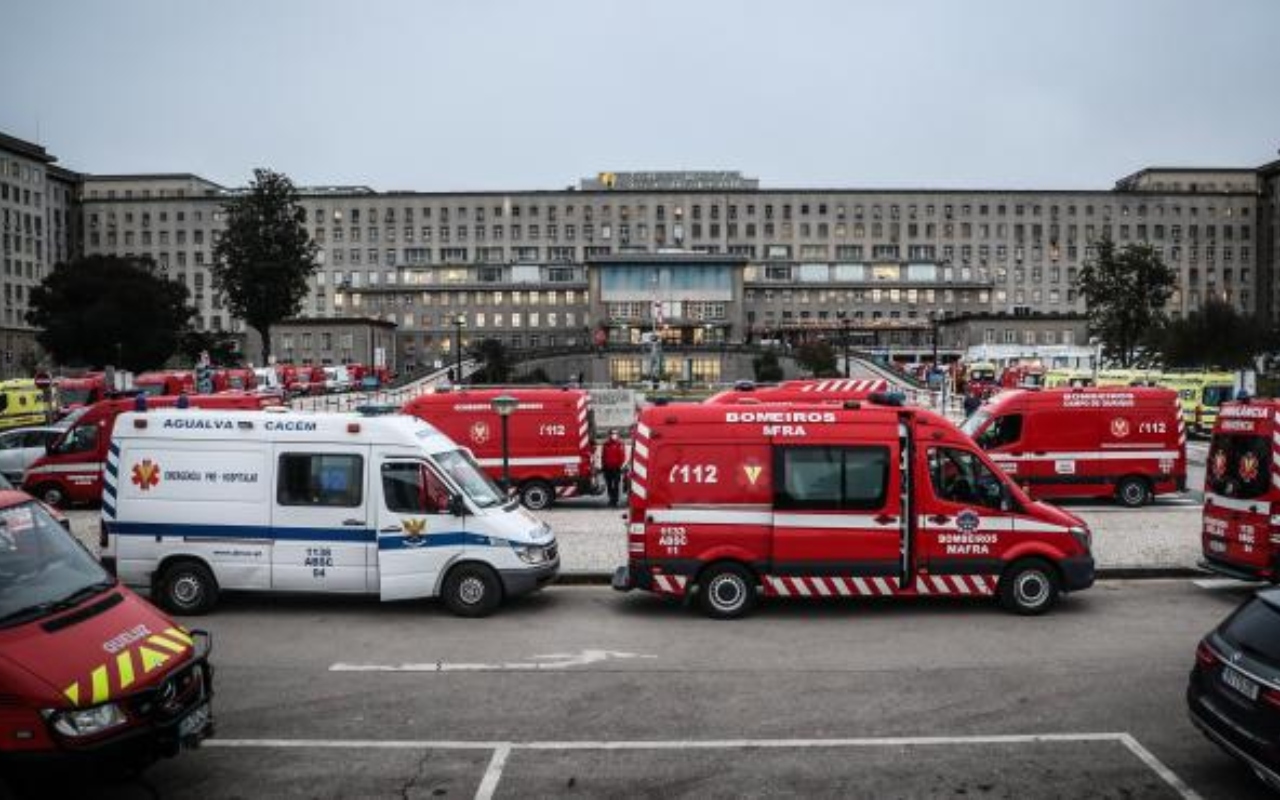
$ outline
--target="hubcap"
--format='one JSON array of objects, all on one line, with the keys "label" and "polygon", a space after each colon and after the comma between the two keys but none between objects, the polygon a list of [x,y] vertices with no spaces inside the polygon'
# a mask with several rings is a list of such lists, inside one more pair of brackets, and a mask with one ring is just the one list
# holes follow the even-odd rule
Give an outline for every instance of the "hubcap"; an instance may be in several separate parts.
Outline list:
[{"label": "hubcap", "polygon": [[724,611],[733,611],[741,606],[745,598],[745,588],[737,577],[732,575],[719,575],[714,578],[707,589],[713,605],[718,609]]},{"label": "hubcap", "polygon": [[1015,592],[1020,605],[1027,607],[1035,607],[1044,603],[1048,596],[1050,584],[1046,576],[1037,571],[1022,573],[1018,578],[1015,585]]},{"label": "hubcap", "polygon": [[547,501],[547,496],[544,490],[537,488],[526,491],[526,505],[535,508],[541,508],[545,506]]},{"label": "hubcap", "polygon": [[203,591],[199,580],[192,576],[183,576],[173,584],[172,595],[177,602],[184,606],[194,605]]},{"label": "hubcap", "polygon": [[1144,491],[1141,486],[1134,484],[1128,484],[1125,489],[1125,496],[1127,501],[1132,504],[1135,504],[1141,501],[1144,495]]},{"label": "hubcap", "polygon": [[473,605],[481,601],[485,593],[485,587],[483,582],[479,578],[471,577],[467,577],[461,583],[459,587],[459,596],[462,601],[469,605]]}]

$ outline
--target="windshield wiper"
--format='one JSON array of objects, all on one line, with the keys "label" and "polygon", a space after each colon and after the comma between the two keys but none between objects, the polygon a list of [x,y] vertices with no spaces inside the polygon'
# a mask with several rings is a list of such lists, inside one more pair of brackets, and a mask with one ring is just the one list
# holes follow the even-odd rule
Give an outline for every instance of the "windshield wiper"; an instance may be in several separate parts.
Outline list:
[{"label": "windshield wiper", "polygon": [[24,607],[9,613],[0,618],[0,626],[5,626],[38,618],[74,607],[86,599],[115,586],[117,582],[114,578],[89,584],[74,591],[62,598],[43,602]]},{"label": "windshield wiper", "polygon": [[117,584],[115,578],[86,585],[51,604],[54,611],[63,610],[73,607],[86,599],[113,587]]},{"label": "windshield wiper", "polygon": [[53,602],[46,602],[25,607],[9,613],[0,618],[0,627],[39,618],[53,612]]}]

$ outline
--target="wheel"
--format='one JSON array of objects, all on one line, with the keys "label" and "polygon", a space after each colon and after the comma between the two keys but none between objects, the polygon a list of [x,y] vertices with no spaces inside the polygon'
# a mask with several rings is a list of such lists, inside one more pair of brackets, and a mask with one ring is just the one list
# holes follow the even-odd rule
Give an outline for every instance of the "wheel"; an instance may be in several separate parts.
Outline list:
[{"label": "wheel", "polygon": [[175,562],[164,569],[156,584],[156,594],[159,604],[170,613],[189,615],[202,615],[211,610],[216,601],[219,590],[215,579],[210,570],[201,563],[194,561],[184,560]]},{"label": "wheel", "polygon": [[56,484],[49,483],[40,485],[34,492],[35,496],[47,505],[56,508],[61,508],[65,506],[66,502],[66,496],[62,489]]},{"label": "wheel", "polygon": [[1000,604],[1007,610],[1021,615],[1032,616],[1043,614],[1052,608],[1059,596],[1059,579],[1056,569],[1043,559],[1033,558],[1018,561],[1006,569],[999,586]]},{"label": "wheel", "polygon": [[473,618],[488,616],[498,607],[502,599],[502,588],[499,578],[490,567],[478,564],[463,564],[452,569],[445,580],[442,596],[450,611],[459,616]]},{"label": "wheel", "polygon": [[543,510],[551,506],[555,497],[554,491],[550,485],[543,481],[535,480],[523,484],[520,489],[520,498],[523,505],[530,510]]},{"label": "wheel", "polygon": [[711,565],[703,574],[699,582],[699,601],[702,609],[707,616],[717,619],[731,619],[743,617],[752,610],[757,603],[756,581],[750,572],[742,566],[732,563]]},{"label": "wheel", "polygon": [[1133,508],[1147,504],[1151,499],[1151,491],[1147,482],[1142,477],[1130,476],[1121,480],[1116,486],[1116,500],[1123,506]]}]

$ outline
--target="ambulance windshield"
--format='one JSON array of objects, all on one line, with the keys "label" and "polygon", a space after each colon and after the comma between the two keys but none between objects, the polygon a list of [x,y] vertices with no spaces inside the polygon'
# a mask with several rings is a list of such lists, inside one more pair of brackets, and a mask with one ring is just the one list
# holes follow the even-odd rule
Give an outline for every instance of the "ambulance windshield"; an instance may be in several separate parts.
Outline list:
[{"label": "ambulance windshield", "polygon": [[29,502],[0,510],[0,627],[22,623],[74,606],[113,585],[115,581],[80,544],[37,503]]},{"label": "ambulance windshield", "polygon": [[483,471],[469,454],[461,450],[454,450],[436,454],[431,457],[441,468],[463,491],[471,501],[481,508],[489,508],[499,506],[503,503],[503,493]]}]

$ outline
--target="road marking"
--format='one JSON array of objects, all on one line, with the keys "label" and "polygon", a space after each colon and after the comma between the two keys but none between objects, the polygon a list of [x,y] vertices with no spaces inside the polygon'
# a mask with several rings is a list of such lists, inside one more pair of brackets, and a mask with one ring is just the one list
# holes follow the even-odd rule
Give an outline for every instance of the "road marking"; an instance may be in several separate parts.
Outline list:
[{"label": "road marking", "polygon": [[1207,590],[1216,590],[1232,588],[1239,589],[1246,589],[1266,585],[1262,582],[1243,581],[1231,578],[1206,578],[1193,580],[1192,583],[1199,588]]},{"label": "road marking", "polygon": [[1184,800],[1202,800],[1200,796],[1171,769],[1128,732],[1115,733],[1066,733],[956,736],[805,739],[647,740],[595,741],[536,741],[524,742],[490,741],[263,739],[208,739],[201,746],[214,748],[367,749],[403,749],[472,751],[487,750],[494,751],[475,795],[478,800],[491,800],[512,751],[580,751],[758,749],[814,749],[928,747],[964,745],[1071,743],[1119,743]]},{"label": "road marking", "polygon": [[587,649],[577,653],[564,653],[531,656],[533,660],[524,662],[479,663],[449,662],[405,663],[396,665],[384,664],[362,664],[334,663],[329,668],[329,672],[406,672],[411,673],[434,672],[483,672],[560,670],[600,663],[611,660],[656,659],[653,655],[604,650]]}]

